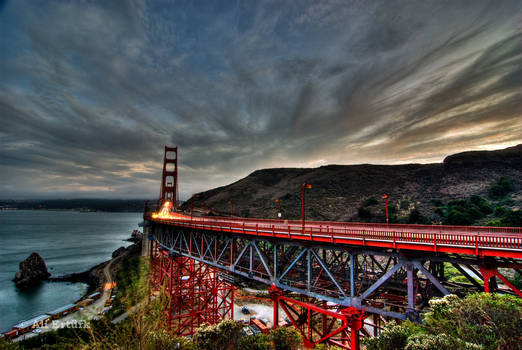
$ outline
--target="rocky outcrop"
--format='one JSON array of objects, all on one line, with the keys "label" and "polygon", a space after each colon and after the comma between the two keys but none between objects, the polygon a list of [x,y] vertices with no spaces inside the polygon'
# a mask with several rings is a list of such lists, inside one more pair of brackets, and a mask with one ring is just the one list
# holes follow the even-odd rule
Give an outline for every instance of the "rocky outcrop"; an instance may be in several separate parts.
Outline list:
[{"label": "rocky outcrop", "polygon": [[16,273],[15,277],[13,280],[18,288],[23,289],[29,288],[38,284],[43,280],[45,280],[49,278],[51,274],[48,271],[44,259],[37,253],[33,252],[31,255],[19,264],[19,269]]},{"label": "rocky outcrop", "polygon": [[443,162],[446,168],[455,167],[475,167],[479,168],[488,167],[514,167],[520,170],[522,167],[522,144],[516,146],[507,148],[502,150],[490,151],[469,151],[451,155],[445,158]]}]

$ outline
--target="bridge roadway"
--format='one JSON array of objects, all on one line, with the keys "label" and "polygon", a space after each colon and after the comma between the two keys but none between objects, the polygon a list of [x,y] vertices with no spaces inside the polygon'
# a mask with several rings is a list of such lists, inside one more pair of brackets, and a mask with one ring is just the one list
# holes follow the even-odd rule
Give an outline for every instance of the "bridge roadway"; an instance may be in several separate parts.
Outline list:
[{"label": "bridge roadway", "polygon": [[314,221],[306,221],[304,226],[302,221],[292,220],[279,220],[221,217],[193,217],[177,213],[170,213],[166,215],[153,214],[146,219],[151,221],[173,226],[253,236],[277,238],[287,240],[309,241],[332,244],[394,249],[400,251],[415,251],[437,253],[451,253],[469,255],[479,257],[495,257],[515,259],[522,259],[522,227],[494,227],[391,224]]},{"label": "bridge roadway", "polygon": [[[157,291],[164,289],[170,302],[167,313],[167,323],[170,330],[179,335],[191,335],[203,322],[211,324],[233,313],[232,303],[216,303],[233,297],[234,274],[267,284],[273,301],[274,320],[279,320],[278,314],[280,307],[302,336],[306,346],[311,347],[325,341],[346,348],[359,349],[358,336],[364,333],[363,321],[366,317],[371,318],[376,332],[382,322],[390,318],[419,320],[430,298],[448,294],[460,288],[470,288],[487,292],[510,292],[522,297],[522,292],[512,285],[499,268],[513,269],[522,274],[522,228],[476,227],[308,221],[195,216],[174,212],[172,203],[178,203],[177,148],[165,146],[165,150],[160,197],[157,205],[146,206],[144,214],[151,262],[151,289]],[[448,282],[444,276],[445,264],[451,264],[465,277],[467,283]],[[503,282],[502,288],[497,284],[496,277]],[[346,346],[346,339],[350,339],[350,347]]]}]

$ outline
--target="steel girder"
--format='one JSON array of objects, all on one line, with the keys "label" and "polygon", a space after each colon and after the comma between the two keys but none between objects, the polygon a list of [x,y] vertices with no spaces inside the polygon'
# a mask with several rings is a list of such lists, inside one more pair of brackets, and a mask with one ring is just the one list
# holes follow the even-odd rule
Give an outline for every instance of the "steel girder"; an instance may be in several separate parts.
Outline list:
[{"label": "steel girder", "polygon": [[180,336],[193,335],[196,329],[203,324],[214,324],[226,318],[233,318],[234,287],[220,276],[217,268],[174,253],[163,248],[155,241],[151,241],[151,266],[150,285],[152,291],[164,293],[168,306],[165,312],[165,322],[169,330]]},{"label": "steel girder", "polygon": [[163,248],[173,253],[202,262],[223,270],[270,285],[274,285],[283,290],[304,295],[344,306],[352,306],[368,312],[405,320],[407,316],[417,317],[420,291],[429,287],[440,296],[449,293],[434,276],[424,267],[426,260],[421,258],[410,258],[394,252],[350,250],[345,247],[312,245],[289,241],[260,239],[241,236],[225,235],[199,230],[178,230],[168,226],[154,225],[151,238],[159,242]]},{"label": "steel girder", "polygon": [[[223,271],[232,284],[234,274],[273,286],[281,290],[285,299],[278,298],[278,303],[286,313],[295,317],[294,322],[309,346],[327,338],[328,342],[342,346],[356,334],[377,335],[380,331],[383,318],[388,318],[420,320],[420,313],[431,297],[445,295],[462,287],[482,290],[482,283],[492,280],[483,290],[492,291],[499,288],[494,282],[495,276],[504,281],[503,276],[498,271],[499,267],[515,269],[519,274],[521,266],[518,261],[491,259],[486,260],[471,256],[436,254],[420,256],[407,255],[395,250],[371,250],[333,244],[327,245],[317,243],[255,237],[151,223],[149,237],[170,254],[187,258]],[[338,311],[352,307],[362,311],[374,322],[368,322],[356,333],[348,325],[334,334],[329,334],[350,321],[346,318],[333,317],[328,311],[333,305]],[[453,264],[470,283],[447,282],[444,275],[444,264]],[[317,329],[312,321],[313,316],[333,318],[338,328]],[[328,307],[317,306],[317,310],[298,304],[303,302],[318,305],[325,303]],[[504,283],[518,295],[518,290],[508,283]],[[309,317],[303,317],[299,310],[305,312]]]},{"label": "steel girder", "polygon": [[[279,321],[279,309],[281,308],[286,315],[287,325],[292,325],[301,333],[305,347],[312,348],[319,343],[326,342],[347,349],[359,349],[359,336],[367,316],[364,312],[352,307],[340,307],[315,298],[311,298],[303,296],[287,296],[285,292],[273,285],[269,287],[269,292],[273,301],[274,319]],[[274,321],[274,330],[278,322]]]}]

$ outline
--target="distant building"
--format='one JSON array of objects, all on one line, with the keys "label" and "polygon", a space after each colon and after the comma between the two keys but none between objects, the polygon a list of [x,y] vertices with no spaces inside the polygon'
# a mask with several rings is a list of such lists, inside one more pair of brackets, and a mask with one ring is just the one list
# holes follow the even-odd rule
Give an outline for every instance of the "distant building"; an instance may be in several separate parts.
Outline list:
[{"label": "distant building", "polygon": [[97,292],[93,293],[87,296],[87,299],[93,299],[95,300],[100,298],[101,297],[101,293],[100,292]]},{"label": "distant building", "polygon": [[60,318],[66,315],[71,312],[73,312],[77,310],[77,305],[75,304],[69,304],[47,313],[53,320],[56,319]]},{"label": "distant building", "polygon": [[13,330],[17,330],[20,332],[18,333],[23,333],[32,329],[44,326],[48,322],[52,319],[49,315],[41,315],[26,321],[24,321],[14,326],[13,325]]}]

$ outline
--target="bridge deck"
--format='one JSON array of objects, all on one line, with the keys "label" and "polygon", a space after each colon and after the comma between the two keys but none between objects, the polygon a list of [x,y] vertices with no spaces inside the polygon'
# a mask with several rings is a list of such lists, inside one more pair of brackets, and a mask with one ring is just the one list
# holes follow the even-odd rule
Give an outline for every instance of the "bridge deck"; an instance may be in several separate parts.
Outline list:
[{"label": "bridge deck", "polygon": [[244,235],[294,240],[319,242],[357,246],[388,248],[399,250],[465,254],[477,256],[486,256],[522,259],[522,227],[488,227],[466,226],[418,225],[335,222],[307,221],[304,227],[301,221],[296,221],[219,217],[192,217],[175,213],[168,216],[160,216],[154,215],[146,218],[151,221],[174,226],[208,230],[218,232],[225,232]]}]

